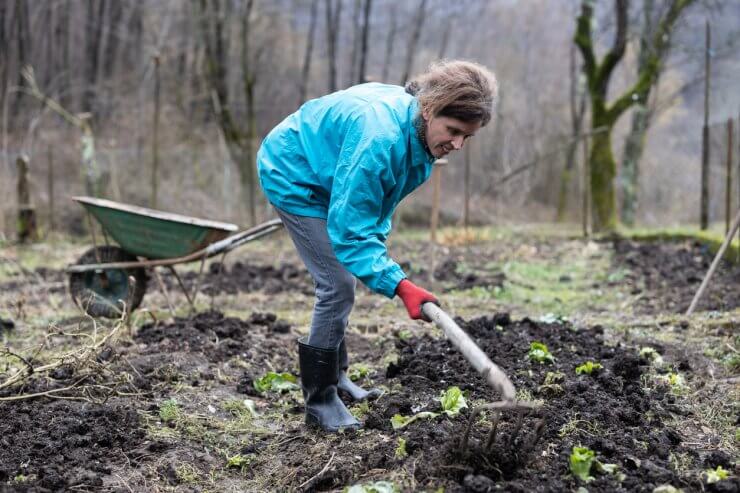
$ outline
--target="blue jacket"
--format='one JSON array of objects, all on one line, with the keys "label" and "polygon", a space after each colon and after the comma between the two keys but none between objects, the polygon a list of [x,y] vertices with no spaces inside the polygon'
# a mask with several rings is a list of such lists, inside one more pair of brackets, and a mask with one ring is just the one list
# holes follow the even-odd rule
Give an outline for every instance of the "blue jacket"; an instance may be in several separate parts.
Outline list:
[{"label": "blue jacket", "polygon": [[346,269],[374,291],[393,298],[398,282],[406,277],[400,266],[388,256],[385,241],[391,229],[391,217],[399,202],[429,177],[434,159],[426,150],[418,136],[414,123],[419,113],[417,100],[401,87],[369,82],[307,102],[273,129],[264,140],[257,156],[257,166],[261,185],[268,199],[274,206],[291,214],[325,219],[334,252]]}]

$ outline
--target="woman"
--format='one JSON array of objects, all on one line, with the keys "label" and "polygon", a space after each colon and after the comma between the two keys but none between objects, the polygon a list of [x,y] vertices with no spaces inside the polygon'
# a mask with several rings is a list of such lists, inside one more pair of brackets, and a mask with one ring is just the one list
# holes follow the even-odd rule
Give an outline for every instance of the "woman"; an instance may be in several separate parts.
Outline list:
[{"label": "woman", "polygon": [[405,88],[377,83],[362,84],[308,102],[273,129],[263,142],[257,158],[260,181],[267,198],[276,209],[315,283],[316,297],[309,336],[299,341],[299,363],[305,403],[306,423],[330,431],[360,426],[338,397],[337,390],[345,392],[355,401],[378,396],[378,390],[367,391],[355,385],[346,375],[348,364],[344,333],[354,301],[356,277],[373,291],[391,298],[399,295],[412,319],[425,319],[420,306],[426,302],[438,302],[434,295],[409,281],[400,266],[389,257],[384,243],[391,229],[391,217],[399,202],[428,178],[434,161],[462,148],[466,140],[490,121],[497,87],[494,75],[481,65],[462,61],[437,62]]}]

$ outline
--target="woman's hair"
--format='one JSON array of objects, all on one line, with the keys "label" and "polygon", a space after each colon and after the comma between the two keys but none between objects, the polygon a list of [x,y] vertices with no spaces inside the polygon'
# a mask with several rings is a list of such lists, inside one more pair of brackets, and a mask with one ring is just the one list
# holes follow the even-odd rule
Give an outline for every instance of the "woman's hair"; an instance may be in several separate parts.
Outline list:
[{"label": "woman's hair", "polygon": [[443,60],[432,63],[427,71],[408,82],[405,87],[406,92],[417,97],[421,108],[434,116],[444,116],[458,119],[467,122],[480,122],[483,127],[490,121],[498,90],[497,82],[494,74],[482,65],[472,62],[457,60]]}]

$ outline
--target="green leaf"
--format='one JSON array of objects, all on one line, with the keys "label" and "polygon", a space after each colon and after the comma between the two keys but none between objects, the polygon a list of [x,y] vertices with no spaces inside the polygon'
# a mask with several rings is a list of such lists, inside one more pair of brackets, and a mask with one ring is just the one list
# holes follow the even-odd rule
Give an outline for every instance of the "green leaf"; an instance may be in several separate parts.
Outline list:
[{"label": "green leaf", "polygon": [[398,439],[398,444],[395,450],[394,454],[395,458],[400,459],[404,458],[408,456],[408,453],[406,449],[406,441],[404,438],[400,437]]},{"label": "green leaf", "polygon": [[451,417],[453,417],[459,414],[462,408],[468,407],[461,390],[457,386],[453,386],[442,392],[440,397],[440,401],[444,413]]},{"label": "green leaf", "polygon": [[595,453],[591,450],[585,447],[573,447],[572,452],[569,458],[570,470],[573,475],[585,482],[588,482],[594,479],[590,474],[591,468],[595,460]]},{"label": "green leaf", "polygon": [[262,377],[254,381],[254,387],[258,392],[263,393],[267,391],[273,391],[277,392],[295,390],[299,388],[297,381],[297,377],[289,373],[278,373],[270,371]]},{"label": "green leaf", "polygon": [[654,348],[650,347],[642,347],[639,352],[639,356],[651,362],[652,366],[658,367],[662,366],[664,362],[662,356]]},{"label": "green leaf", "polygon": [[178,402],[174,399],[169,399],[162,402],[159,407],[159,416],[162,421],[166,423],[177,420],[180,416],[181,412]]},{"label": "green leaf", "polygon": [[345,488],[344,493],[397,493],[400,491],[394,483],[387,481],[376,481],[376,482],[354,485],[348,488]]},{"label": "green leaf", "polygon": [[710,484],[718,482],[729,478],[729,472],[720,465],[713,469],[708,469],[704,471],[707,477],[707,483]]},{"label": "green leaf", "polygon": [[531,343],[529,351],[527,355],[530,360],[540,363],[552,363],[556,360],[549,351],[545,344],[537,341]]},{"label": "green leaf", "polygon": [[370,369],[367,365],[361,364],[352,365],[346,375],[354,382],[362,379],[370,375]]},{"label": "green leaf", "polygon": [[575,370],[576,374],[586,374],[591,375],[594,371],[603,369],[603,366],[597,362],[588,361],[578,366],[577,366]]},{"label": "green leaf", "polygon": [[419,419],[424,418],[434,418],[438,416],[438,413],[428,412],[421,412],[409,417],[398,414],[394,415],[391,419],[391,423],[394,430],[400,429],[406,426]]}]

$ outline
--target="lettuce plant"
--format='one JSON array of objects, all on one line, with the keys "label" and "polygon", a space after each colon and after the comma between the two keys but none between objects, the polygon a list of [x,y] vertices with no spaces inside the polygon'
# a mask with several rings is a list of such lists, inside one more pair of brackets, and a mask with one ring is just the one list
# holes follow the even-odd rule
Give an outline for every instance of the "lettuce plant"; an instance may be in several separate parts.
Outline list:
[{"label": "lettuce plant", "polygon": [[588,361],[578,366],[577,366],[575,370],[576,374],[586,374],[591,375],[595,371],[603,369],[603,366],[597,362]]},{"label": "lettuce plant", "polygon": [[297,381],[297,377],[289,373],[278,373],[270,371],[262,377],[254,381],[253,385],[256,390],[261,393],[268,391],[273,391],[277,392],[295,390],[299,388]]},{"label": "lettuce plant", "polygon": [[573,447],[569,460],[570,470],[573,475],[585,482],[589,482],[595,478],[589,474],[595,461],[595,453],[587,447]]},{"label": "lettuce plant", "polygon": [[453,386],[442,392],[440,396],[440,401],[444,413],[451,417],[453,417],[459,414],[462,408],[468,407],[462,392],[457,386]]},{"label": "lettuce plant", "polygon": [[705,474],[707,479],[707,484],[712,484],[729,478],[729,472],[719,465],[714,469],[709,469],[705,470]]},{"label": "lettuce plant", "polygon": [[545,344],[537,341],[531,343],[529,351],[527,355],[530,360],[540,363],[552,363],[556,360],[549,351],[549,350]]}]

